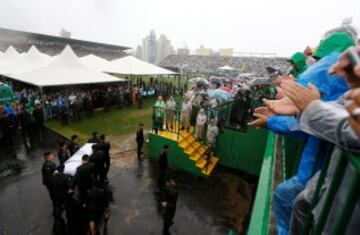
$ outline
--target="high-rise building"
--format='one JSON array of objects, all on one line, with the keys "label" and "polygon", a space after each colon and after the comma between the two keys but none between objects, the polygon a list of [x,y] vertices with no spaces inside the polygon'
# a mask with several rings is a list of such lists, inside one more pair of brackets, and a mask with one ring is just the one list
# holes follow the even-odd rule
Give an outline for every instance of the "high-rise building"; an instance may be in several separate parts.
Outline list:
[{"label": "high-rise building", "polygon": [[219,49],[219,55],[222,56],[229,57],[233,56],[233,48],[221,48],[223,49]]},{"label": "high-rise building", "polygon": [[142,40],[142,59],[150,63],[151,63],[155,64],[157,61],[157,39],[154,30],[151,30],[150,34]]},{"label": "high-rise building", "polygon": [[212,55],[213,52],[211,48],[206,48],[202,45],[197,49],[196,50],[196,54],[199,55],[204,56],[208,56]]},{"label": "high-rise building", "polygon": [[158,39],[157,38],[154,30],[151,30],[150,34],[143,39],[142,41],[142,45],[137,47],[135,54],[137,57],[150,63],[156,64],[158,63],[166,57],[171,54],[174,54],[175,52],[170,40],[163,34],[162,33]]},{"label": "high-rise building", "polygon": [[174,50],[173,46],[171,45],[171,41],[163,34],[161,34],[157,41],[157,63],[159,62],[169,55],[175,53]]},{"label": "high-rise building", "polygon": [[189,48],[185,47],[183,48],[178,48],[177,50],[177,54],[180,55],[186,55],[184,56],[190,55],[190,51]]},{"label": "high-rise building", "polygon": [[134,53],[135,57],[137,57],[138,59],[142,59],[142,48],[139,44],[136,49],[135,54]]},{"label": "high-rise building", "polygon": [[60,37],[67,38],[71,38],[71,32],[67,31],[66,29],[62,28],[59,34]]}]

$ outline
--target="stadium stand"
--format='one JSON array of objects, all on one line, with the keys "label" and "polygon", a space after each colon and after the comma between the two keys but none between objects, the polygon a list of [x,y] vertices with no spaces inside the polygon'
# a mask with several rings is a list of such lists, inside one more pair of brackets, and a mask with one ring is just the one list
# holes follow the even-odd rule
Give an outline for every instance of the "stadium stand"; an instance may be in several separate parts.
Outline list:
[{"label": "stadium stand", "polygon": [[288,70],[289,65],[287,58],[279,57],[270,58],[252,57],[234,57],[212,56],[186,55],[169,55],[163,60],[158,65],[165,68],[174,68],[179,70],[183,70],[184,73],[189,73],[195,75],[212,75],[217,73],[217,69],[222,66],[227,65],[232,67],[238,70],[242,73],[251,73],[255,75],[261,76],[265,76],[268,74],[265,67],[268,66],[284,71]]},{"label": "stadium stand", "polygon": [[57,55],[63,50],[66,45],[70,45],[76,54],[80,57],[90,54],[93,54],[106,59],[111,60],[115,59],[120,58],[126,55],[125,50],[130,49],[129,47],[100,43],[81,40],[41,34],[25,32],[21,31],[0,28],[0,51],[4,51],[11,45],[19,52],[24,52],[28,50],[32,46],[30,45],[35,45],[40,51],[51,56]]}]

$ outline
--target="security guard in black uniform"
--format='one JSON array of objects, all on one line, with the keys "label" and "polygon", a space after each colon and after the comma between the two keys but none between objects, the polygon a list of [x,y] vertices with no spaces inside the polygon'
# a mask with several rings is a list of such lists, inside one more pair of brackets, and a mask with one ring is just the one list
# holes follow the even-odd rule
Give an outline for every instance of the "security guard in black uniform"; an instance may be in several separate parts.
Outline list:
[{"label": "security guard in black uniform", "polygon": [[66,161],[70,158],[70,153],[68,149],[67,143],[62,141],[62,142],[59,143],[58,157],[59,161],[59,165],[64,165]]},{"label": "security guard in black uniform", "polygon": [[168,168],[168,161],[167,154],[169,149],[169,145],[165,145],[162,150],[161,154],[159,158],[159,187],[161,191],[163,189],[165,185]]},{"label": "security guard in black uniform", "polygon": [[173,221],[174,215],[175,217],[177,199],[178,197],[178,191],[176,185],[175,179],[173,178],[169,178],[169,179],[166,183],[166,185],[164,191],[164,199],[162,203],[162,205],[165,209],[164,216],[164,222],[163,235],[170,235],[170,230],[169,232],[170,226],[174,223]]},{"label": "security guard in black uniform", "polygon": [[92,150],[93,152],[90,157],[90,162],[94,163],[95,169],[95,179],[101,181],[99,182],[104,183],[105,177],[105,157],[103,151],[100,149],[99,148],[97,144],[93,144],[95,145],[92,145]]},{"label": "security guard in black uniform", "polygon": [[76,173],[74,178],[76,186],[78,187],[79,193],[79,198],[82,203],[86,200],[87,191],[91,189],[93,185],[95,169],[94,163],[90,162],[89,163],[90,157],[86,154],[82,156],[82,164],[78,167],[77,168]]},{"label": "security guard in black uniform", "polygon": [[89,227],[90,233],[91,235],[100,233],[98,225],[100,224],[102,219],[108,220],[108,195],[106,190],[102,187],[102,183],[99,181],[95,180],[93,186],[87,193],[86,207],[87,215],[89,222]]},{"label": "security guard in black uniform", "polygon": [[44,185],[45,185],[49,192],[50,198],[52,201],[53,204],[53,199],[51,189],[51,179],[56,169],[56,165],[54,162],[54,155],[50,152],[45,152],[44,155],[44,160],[45,160],[42,166],[42,181]]},{"label": "security guard in black uniform", "polygon": [[70,175],[64,173],[64,165],[60,165],[54,173],[51,178],[50,182],[50,188],[52,195],[54,204],[54,220],[55,218],[54,228],[55,232],[61,231],[65,226],[65,223],[63,218],[62,217],[63,210],[64,210],[69,197],[71,197],[73,192],[72,190],[72,186],[73,184],[72,179]]},{"label": "security guard in black uniform", "polygon": [[70,154],[70,156],[74,155],[80,148],[79,143],[78,145],[78,140],[79,140],[77,135],[72,135],[71,138],[71,140],[69,144],[68,143],[68,147]]},{"label": "security guard in black uniform", "polygon": [[139,125],[139,128],[137,132],[136,133],[137,152],[137,156],[138,160],[142,160],[141,156],[142,152],[142,147],[145,140],[144,137],[143,128],[144,126],[141,122]]},{"label": "security guard in black uniform", "polygon": [[97,133],[95,130],[92,134],[92,137],[88,139],[87,143],[98,143],[99,142],[99,138],[97,137]]},{"label": "security guard in black uniform", "polygon": [[107,177],[107,174],[110,168],[110,147],[111,149],[110,143],[106,141],[105,136],[106,135],[102,134],[99,139],[99,143],[97,144],[99,149],[103,152],[104,156],[105,170],[105,174]]}]

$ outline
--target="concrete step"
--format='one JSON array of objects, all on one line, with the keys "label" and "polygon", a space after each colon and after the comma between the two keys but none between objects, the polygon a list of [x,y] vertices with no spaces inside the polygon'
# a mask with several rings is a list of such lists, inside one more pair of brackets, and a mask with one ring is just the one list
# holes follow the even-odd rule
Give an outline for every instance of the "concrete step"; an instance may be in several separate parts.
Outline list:
[{"label": "concrete step", "polygon": [[201,169],[203,169],[206,163],[205,159],[202,157],[200,157],[196,163],[196,166]]},{"label": "concrete step", "polygon": [[217,157],[213,156],[212,156],[210,160],[210,162],[206,170],[205,167],[203,167],[201,172],[206,175],[209,176],[212,172],[217,164],[219,159]]},{"label": "concrete step", "polygon": [[193,146],[189,145],[184,149],[184,152],[190,156],[195,150]]},{"label": "concrete step", "polygon": [[190,159],[196,162],[198,160],[200,160],[198,159],[202,156],[197,152],[193,152],[190,156]]}]

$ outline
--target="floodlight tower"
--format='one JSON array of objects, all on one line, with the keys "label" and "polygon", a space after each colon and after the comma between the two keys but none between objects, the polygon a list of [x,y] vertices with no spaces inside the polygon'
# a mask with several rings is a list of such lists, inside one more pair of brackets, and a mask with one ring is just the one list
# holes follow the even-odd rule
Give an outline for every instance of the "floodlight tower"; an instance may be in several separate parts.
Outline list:
[{"label": "floodlight tower", "polygon": [[351,17],[346,17],[348,18],[344,18],[341,25],[343,26],[348,25],[350,25],[352,22],[353,18]]}]

